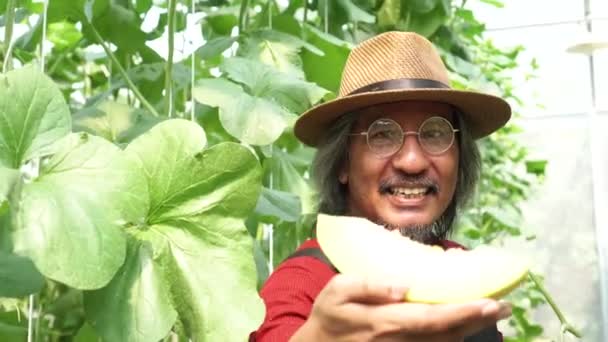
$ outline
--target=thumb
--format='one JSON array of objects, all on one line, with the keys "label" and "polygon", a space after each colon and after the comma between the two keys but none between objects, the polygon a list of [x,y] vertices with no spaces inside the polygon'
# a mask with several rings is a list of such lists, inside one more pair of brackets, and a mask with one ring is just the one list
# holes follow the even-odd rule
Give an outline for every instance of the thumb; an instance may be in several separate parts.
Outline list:
[{"label": "thumb", "polygon": [[339,304],[349,303],[380,304],[399,302],[404,301],[407,288],[403,286],[396,286],[378,281],[340,274],[333,278],[329,289],[334,295]]}]

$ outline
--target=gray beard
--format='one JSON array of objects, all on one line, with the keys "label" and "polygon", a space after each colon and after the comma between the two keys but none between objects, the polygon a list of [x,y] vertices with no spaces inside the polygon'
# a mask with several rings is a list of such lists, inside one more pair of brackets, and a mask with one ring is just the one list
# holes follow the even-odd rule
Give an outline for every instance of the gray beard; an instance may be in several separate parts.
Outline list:
[{"label": "gray beard", "polygon": [[448,218],[448,214],[444,212],[437,220],[429,224],[420,224],[401,227],[379,222],[378,224],[382,225],[388,230],[393,230],[397,229],[401,235],[421,243],[429,245],[435,245],[439,244],[441,240],[445,239],[447,234],[450,229],[451,223]]}]

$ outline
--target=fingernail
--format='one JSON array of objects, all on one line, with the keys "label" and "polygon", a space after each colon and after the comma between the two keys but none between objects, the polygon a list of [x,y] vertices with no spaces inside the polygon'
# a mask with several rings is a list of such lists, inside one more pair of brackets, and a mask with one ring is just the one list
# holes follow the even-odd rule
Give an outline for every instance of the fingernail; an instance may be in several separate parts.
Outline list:
[{"label": "fingernail", "polygon": [[501,307],[500,307],[499,303],[495,301],[490,301],[492,302],[487,303],[482,306],[482,315],[487,317],[488,316],[493,316],[500,312]]}]

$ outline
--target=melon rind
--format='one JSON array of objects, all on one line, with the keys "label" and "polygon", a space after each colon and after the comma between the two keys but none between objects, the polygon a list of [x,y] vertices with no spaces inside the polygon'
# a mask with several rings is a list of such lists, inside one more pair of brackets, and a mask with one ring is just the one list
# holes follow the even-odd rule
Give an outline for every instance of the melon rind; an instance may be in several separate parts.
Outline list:
[{"label": "melon rind", "polygon": [[382,227],[362,218],[319,214],[317,221],[317,239],[323,251],[335,267],[342,273],[408,287],[405,301],[424,303],[458,303],[483,298],[501,298],[516,288],[528,275],[528,265],[520,258],[493,247],[482,246],[470,251],[454,248],[445,251],[435,247],[422,244],[386,230]]}]

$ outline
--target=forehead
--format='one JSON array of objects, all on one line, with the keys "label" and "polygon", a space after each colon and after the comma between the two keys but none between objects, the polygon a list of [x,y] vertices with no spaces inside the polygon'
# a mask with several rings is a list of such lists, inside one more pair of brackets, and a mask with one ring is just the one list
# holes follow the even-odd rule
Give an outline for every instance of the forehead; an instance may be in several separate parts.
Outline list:
[{"label": "forehead", "polygon": [[453,107],[444,103],[424,101],[400,101],[402,102],[389,103],[377,105],[365,108],[359,111],[360,114],[356,124],[357,128],[366,128],[374,121],[380,118],[388,118],[393,120],[400,124],[405,129],[415,129],[427,119],[434,116],[441,116],[453,123]]}]

